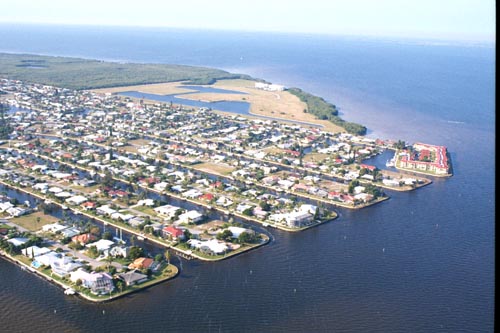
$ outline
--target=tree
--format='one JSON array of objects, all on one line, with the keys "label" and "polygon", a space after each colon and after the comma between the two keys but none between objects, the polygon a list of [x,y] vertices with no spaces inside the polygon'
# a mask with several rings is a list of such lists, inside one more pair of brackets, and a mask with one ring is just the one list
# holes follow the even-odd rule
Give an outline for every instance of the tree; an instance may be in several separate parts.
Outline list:
[{"label": "tree", "polygon": [[187,229],[185,229],[184,232],[184,240],[186,241],[190,239],[191,239],[192,235],[190,231]]},{"label": "tree", "polygon": [[143,249],[137,246],[132,246],[130,249],[130,251],[128,257],[129,259],[134,260],[140,257],[142,257],[144,256],[144,252]]},{"label": "tree", "polygon": [[92,245],[91,247],[90,245],[88,252],[91,257],[97,257],[99,254],[99,252],[96,246]]},{"label": "tree", "polygon": [[100,234],[100,230],[99,227],[95,226],[90,228],[90,233],[94,235],[98,235]]},{"label": "tree", "polygon": [[238,240],[238,242],[241,244],[247,243],[251,243],[255,242],[256,238],[254,234],[252,232],[252,234],[247,232],[243,232],[239,235]]},{"label": "tree", "polygon": [[165,258],[167,262],[167,264],[170,264],[171,256],[170,251],[167,249],[165,252]]},{"label": "tree", "polygon": [[259,204],[260,208],[264,211],[268,211],[270,210],[270,206],[268,202],[263,200],[259,202]]},{"label": "tree", "polygon": [[156,254],[154,259],[156,262],[160,262],[163,261],[164,257],[161,253],[157,253],[159,254]]},{"label": "tree", "polygon": [[102,239],[108,240],[112,240],[113,238],[113,236],[111,232],[107,231],[102,234]]},{"label": "tree", "polygon": [[110,271],[112,262],[113,262],[113,258],[112,256],[108,254],[108,255],[105,259],[105,260],[107,263],[108,264],[107,267],[108,272]]},{"label": "tree", "polygon": [[124,281],[120,280],[116,280],[115,285],[117,289],[121,292],[123,292],[124,287],[125,289],[125,285]]},{"label": "tree", "polygon": [[217,234],[216,238],[220,240],[229,241],[233,240],[232,239],[233,233],[229,230],[227,229]]}]

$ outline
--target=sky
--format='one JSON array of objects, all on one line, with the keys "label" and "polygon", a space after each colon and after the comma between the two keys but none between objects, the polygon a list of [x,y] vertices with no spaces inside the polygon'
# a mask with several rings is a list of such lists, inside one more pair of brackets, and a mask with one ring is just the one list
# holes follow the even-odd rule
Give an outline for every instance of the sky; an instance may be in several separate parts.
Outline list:
[{"label": "sky", "polygon": [[102,25],[139,26],[208,29],[311,33],[342,35],[421,38],[482,41],[496,41],[495,26],[496,21],[495,8],[495,0],[309,0],[305,1],[283,0],[140,0],[1,0],[0,22]]}]

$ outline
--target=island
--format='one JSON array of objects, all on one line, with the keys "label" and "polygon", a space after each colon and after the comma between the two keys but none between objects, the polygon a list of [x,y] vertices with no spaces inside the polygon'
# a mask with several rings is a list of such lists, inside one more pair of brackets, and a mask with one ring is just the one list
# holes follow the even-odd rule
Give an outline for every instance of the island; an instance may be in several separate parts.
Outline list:
[{"label": "island", "polygon": [[[191,260],[219,261],[256,249],[268,243],[274,229],[296,233],[337,219],[337,209],[361,209],[389,199],[388,191],[410,191],[429,184],[433,176],[451,175],[450,159],[445,147],[365,138],[365,126],[342,121],[335,105],[301,90],[219,70],[186,66],[111,63],[93,60],[27,55],[0,54],[0,188],[4,193],[0,198],[0,247],[3,255],[27,269],[64,287],[67,293],[77,293],[92,301],[110,300],[172,278],[178,274],[178,268],[171,263],[171,256]],[[370,165],[369,160],[390,149],[395,151],[391,169]],[[144,253],[143,243],[155,244],[158,253]]]}]

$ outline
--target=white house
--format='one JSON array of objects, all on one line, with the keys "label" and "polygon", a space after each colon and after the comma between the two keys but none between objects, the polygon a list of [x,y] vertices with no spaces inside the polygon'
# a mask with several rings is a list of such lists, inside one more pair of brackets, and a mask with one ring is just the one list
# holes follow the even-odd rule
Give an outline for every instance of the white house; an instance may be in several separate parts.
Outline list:
[{"label": "white house", "polygon": [[179,221],[182,223],[196,223],[202,220],[204,215],[195,210],[191,210],[183,214],[179,215]]},{"label": "white house", "polygon": [[91,248],[89,247],[94,246],[96,247],[98,251],[106,251],[110,249],[115,243],[113,241],[104,239],[102,239],[96,242],[87,244],[86,247]]},{"label": "white house", "polygon": [[32,246],[25,249],[22,249],[22,251],[23,255],[24,255],[31,258],[32,256],[37,257],[44,254],[51,252],[51,250],[45,247],[41,248],[37,246]]},{"label": "white house", "polygon": [[103,215],[111,215],[117,212],[116,211],[116,210],[110,208],[109,205],[104,205],[102,206],[97,208],[97,213]]},{"label": "white house", "polygon": [[68,275],[73,271],[82,266],[84,266],[80,263],[76,262],[72,260],[67,260],[66,258],[71,259],[68,257],[63,257],[59,260],[56,260],[52,262],[51,266],[52,270],[53,273],[61,277],[64,277]]},{"label": "white house", "polygon": [[154,211],[159,215],[166,218],[172,218],[179,209],[181,209],[180,207],[169,205],[168,204],[166,205],[154,208]]},{"label": "white house", "polygon": [[220,242],[215,239],[213,239],[206,241],[202,241],[194,239],[190,239],[187,243],[193,248],[195,248],[201,251],[206,253],[221,254],[225,252],[229,249],[227,245],[223,242]]},{"label": "white house", "polygon": [[65,201],[69,204],[74,205],[80,205],[88,200],[87,199],[85,196],[77,195],[66,199]]},{"label": "white house", "polygon": [[150,206],[148,207],[154,206],[154,200],[152,199],[142,199],[144,200],[140,200],[137,202],[137,206]]},{"label": "white house", "polygon": [[112,281],[112,277],[108,274],[104,273],[97,273],[95,272],[89,273],[80,268],[78,270],[71,272],[70,276],[70,280],[75,283],[79,280],[81,281],[83,286],[91,290],[95,294],[106,294],[111,292],[115,289]]},{"label": "white house", "polygon": [[15,206],[11,203],[7,201],[8,202],[1,202],[0,205],[0,212],[2,212],[6,211],[11,208]]},{"label": "white house", "polygon": [[48,232],[55,233],[59,231],[61,231],[68,228],[69,227],[58,223],[52,223],[54,224],[49,224],[42,226],[42,231],[44,232]]},{"label": "white house", "polygon": [[200,191],[196,189],[191,189],[183,193],[182,194],[183,197],[194,199],[199,197],[204,194]]},{"label": "white house", "polygon": [[255,233],[253,230],[245,228],[231,226],[226,229],[230,231],[231,231],[233,239],[234,238],[238,238],[242,233],[255,234]]}]

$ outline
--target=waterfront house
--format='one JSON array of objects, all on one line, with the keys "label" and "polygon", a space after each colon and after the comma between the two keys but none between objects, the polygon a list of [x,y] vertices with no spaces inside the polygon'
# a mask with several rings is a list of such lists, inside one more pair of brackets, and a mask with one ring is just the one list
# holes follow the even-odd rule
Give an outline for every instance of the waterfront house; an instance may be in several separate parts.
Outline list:
[{"label": "waterfront house", "polygon": [[89,201],[87,201],[82,204],[81,203],[81,207],[87,211],[94,210],[96,209],[97,205],[97,203]]},{"label": "waterfront house", "polygon": [[11,202],[7,201],[5,202],[1,202],[0,205],[0,212],[4,212],[11,208],[15,207],[14,206]]},{"label": "waterfront house", "polygon": [[236,208],[236,210],[237,212],[242,214],[246,211],[251,209],[255,206],[244,203],[240,203]]},{"label": "waterfront house", "polygon": [[191,239],[186,242],[192,247],[204,253],[213,255],[217,255],[225,253],[229,248],[228,247],[224,242],[219,242],[218,240],[214,239],[209,240],[205,241],[202,241],[194,239]]},{"label": "waterfront house", "polygon": [[57,253],[53,251],[49,251],[51,252],[47,252],[36,257],[36,261],[40,263],[42,265],[44,265],[48,267],[52,265],[52,263],[61,259],[62,255]]},{"label": "waterfront house", "polygon": [[101,239],[96,242],[87,244],[86,247],[89,248],[94,245],[99,252],[107,251],[115,244],[113,241],[105,239]]},{"label": "waterfront house", "polygon": [[116,247],[112,247],[108,252],[108,256],[109,255],[113,257],[121,257],[125,258],[129,255],[130,249],[130,247],[120,246],[114,246]]},{"label": "waterfront house", "polygon": [[130,286],[142,283],[148,280],[148,276],[146,275],[136,271],[137,270],[133,270],[125,273],[117,274],[118,278],[125,282],[126,286]]},{"label": "waterfront house", "polygon": [[32,246],[24,249],[22,249],[22,254],[28,257],[32,258],[40,256],[50,252],[52,251],[48,248],[44,247],[41,248],[37,246]]},{"label": "waterfront house", "polygon": [[65,277],[78,268],[84,266],[80,263],[74,261],[69,257],[63,256],[58,260],[54,260],[51,264],[51,269],[53,273],[60,277]]},{"label": "waterfront house", "polygon": [[224,196],[220,196],[216,202],[216,204],[220,206],[227,207],[231,206],[233,203],[233,201],[228,198]]},{"label": "waterfront house", "polygon": [[181,240],[185,238],[183,230],[180,229],[172,226],[166,226],[168,227],[164,227],[162,231],[163,237],[168,238],[170,238],[174,240]]},{"label": "waterfront house", "polygon": [[203,220],[204,217],[203,214],[202,214],[195,210],[190,210],[178,216],[180,223],[197,223]]},{"label": "waterfront house", "polygon": [[58,223],[54,223],[52,224],[47,224],[42,226],[42,231],[45,232],[56,233],[68,228],[69,227]]},{"label": "waterfront house", "polygon": [[209,193],[207,193],[203,194],[200,198],[200,200],[201,200],[209,202],[213,200],[215,199],[213,198],[215,198],[213,194]]},{"label": "waterfront house", "polygon": [[98,273],[94,272],[90,273],[85,271],[81,268],[80,268],[75,271],[71,272],[70,276],[70,280],[74,283],[79,280],[82,282],[82,286],[91,290],[92,293],[97,294],[106,294],[110,293],[114,290],[114,286],[112,278],[109,274],[105,273]]},{"label": "waterfront house", "polygon": [[84,233],[86,234],[77,235],[71,238],[74,243],[78,243],[82,245],[85,245],[93,241],[97,240],[97,237],[94,235],[90,233]]},{"label": "waterfront house", "polygon": [[147,269],[153,269],[155,265],[155,264],[154,260],[150,258],[141,257],[136,259],[127,267],[130,269],[140,269],[138,270]]},{"label": "waterfront house", "polygon": [[186,198],[195,199],[203,195],[203,193],[196,189],[191,189],[187,191],[183,193],[182,192],[182,196]]},{"label": "waterfront house", "polygon": [[166,205],[154,208],[154,211],[161,217],[163,217],[169,219],[173,218],[175,215],[181,208],[177,206],[169,205],[168,204]]},{"label": "waterfront house", "polygon": [[32,209],[28,208],[18,207],[11,207],[6,210],[7,213],[13,217],[17,217],[28,214],[32,212]]},{"label": "waterfront house", "polygon": [[74,227],[71,227],[61,230],[61,235],[64,237],[66,237],[70,238],[75,236],[81,233],[81,232],[78,228]]},{"label": "waterfront house", "polygon": [[150,207],[154,206],[154,200],[152,199],[142,199],[144,200],[140,200],[137,202],[137,206],[146,206]]},{"label": "waterfront house", "polygon": [[300,227],[305,225],[313,220],[314,216],[308,212],[304,211],[296,211],[289,213],[286,219],[286,222],[289,227]]},{"label": "waterfront house", "polygon": [[71,205],[80,205],[87,201],[87,198],[81,195],[77,195],[66,199],[65,202],[66,202]]},{"label": "waterfront house", "polygon": [[109,205],[104,205],[99,207],[98,207],[96,211],[98,214],[103,215],[111,216],[113,214],[117,212],[117,211],[109,207]]},{"label": "waterfront house", "polygon": [[232,237],[233,238],[237,239],[242,233],[247,233],[251,235],[255,235],[255,231],[251,229],[231,226],[226,229],[232,232]]}]

